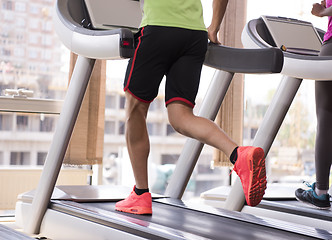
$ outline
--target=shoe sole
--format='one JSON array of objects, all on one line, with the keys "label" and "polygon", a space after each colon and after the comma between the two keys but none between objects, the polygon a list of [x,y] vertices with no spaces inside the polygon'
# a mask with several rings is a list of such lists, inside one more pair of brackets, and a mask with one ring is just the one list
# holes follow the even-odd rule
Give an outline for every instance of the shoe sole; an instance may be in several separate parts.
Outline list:
[{"label": "shoe sole", "polygon": [[137,206],[137,207],[124,208],[116,207],[115,210],[128,213],[136,214],[141,215],[145,214],[146,215],[150,215],[152,214],[152,210],[151,208],[141,207]]},{"label": "shoe sole", "polygon": [[250,158],[248,162],[249,163],[250,175],[250,180],[248,190],[248,197],[247,204],[251,206],[255,206],[259,204],[262,199],[264,195],[267,183],[266,179],[265,158],[263,149],[259,148],[255,148],[252,153]]},{"label": "shoe sole", "polygon": [[302,203],[312,208],[322,210],[328,210],[332,207],[331,206],[325,207],[320,207],[310,203],[302,200],[300,199],[295,195],[296,200],[297,200]]}]

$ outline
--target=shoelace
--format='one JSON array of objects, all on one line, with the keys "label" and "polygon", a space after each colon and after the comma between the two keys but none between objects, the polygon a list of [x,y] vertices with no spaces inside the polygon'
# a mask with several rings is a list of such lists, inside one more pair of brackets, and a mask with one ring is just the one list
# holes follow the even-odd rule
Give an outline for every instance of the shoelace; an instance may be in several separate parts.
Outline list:
[{"label": "shoelace", "polygon": [[314,184],[310,184],[309,182],[305,181],[302,182],[308,186],[306,187],[312,188],[310,189],[314,190]]}]

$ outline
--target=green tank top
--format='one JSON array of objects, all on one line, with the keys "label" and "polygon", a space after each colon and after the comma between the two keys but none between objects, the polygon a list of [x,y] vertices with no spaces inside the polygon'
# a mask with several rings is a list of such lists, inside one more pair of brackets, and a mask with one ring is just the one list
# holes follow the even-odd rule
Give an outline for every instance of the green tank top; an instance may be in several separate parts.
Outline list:
[{"label": "green tank top", "polygon": [[206,27],[203,20],[203,12],[202,5],[200,0],[144,0],[143,11],[143,16],[141,26],[142,27],[149,25],[162,26],[176,27],[194,30],[202,30],[206,31]]}]

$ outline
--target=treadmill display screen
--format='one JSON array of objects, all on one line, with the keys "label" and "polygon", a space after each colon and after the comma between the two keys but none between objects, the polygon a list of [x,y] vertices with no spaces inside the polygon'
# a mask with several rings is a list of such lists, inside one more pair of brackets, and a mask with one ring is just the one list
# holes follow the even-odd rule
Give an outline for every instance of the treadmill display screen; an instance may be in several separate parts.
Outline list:
[{"label": "treadmill display screen", "polygon": [[263,19],[272,37],[276,44],[279,48],[283,46],[290,50],[299,51],[301,50],[309,52],[319,52],[321,48],[322,41],[318,34],[316,30],[311,23],[295,19],[280,17],[262,16],[262,20]]}]

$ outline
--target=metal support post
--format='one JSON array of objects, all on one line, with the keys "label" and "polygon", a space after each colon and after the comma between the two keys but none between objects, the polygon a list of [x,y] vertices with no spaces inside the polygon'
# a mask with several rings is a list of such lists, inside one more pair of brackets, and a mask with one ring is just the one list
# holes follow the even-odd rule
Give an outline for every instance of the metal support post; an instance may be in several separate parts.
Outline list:
[{"label": "metal support post", "polygon": [[[263,148],[266,157],[274,140],[286,115],[290,106],[302,82],[302,79],[284,76],[281,81],[271,103],[266,112],[263,120],[254,139],[253,146],[257,146]],[[238,176],[236,179],[229,194],[225,203],[225,209],[236,211],[241,211],[244,205],[245,201],[245,197],[243,191],[242,185]]]},{"label": "metal support post", "polygon": [[45,163],[40,180],[35,193],[33,200],[30,214],[30,218],[26,225],[24,231],[31,234],[38,234],[40,230],[40,226],[53,192],[62,164],[65,153],[74,127],[84,96],[95,62],[95,59],[90,59],[79,56],[76,63],[60,115],[59,119]]}]

